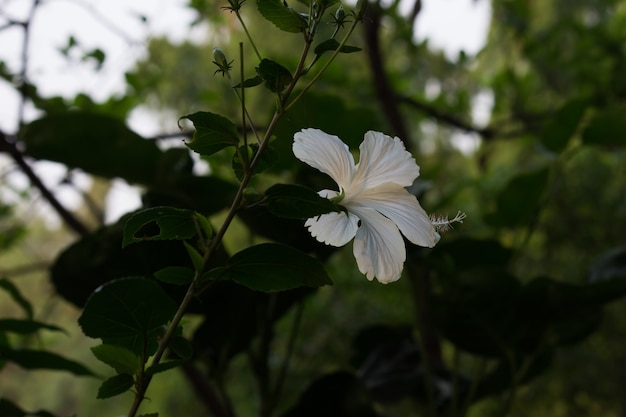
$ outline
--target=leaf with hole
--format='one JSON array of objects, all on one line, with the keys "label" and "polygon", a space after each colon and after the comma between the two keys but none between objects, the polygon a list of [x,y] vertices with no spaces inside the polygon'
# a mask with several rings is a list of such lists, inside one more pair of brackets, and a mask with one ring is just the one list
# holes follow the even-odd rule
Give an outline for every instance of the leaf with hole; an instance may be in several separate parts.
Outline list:
[{"label": "leaf with hole", "polygon": [[195,218],[195,212],[191,210],[179,209],[171,207],[153,207],[136,212],[129,217],[125,225],[122,247],[125,247],[130,244],[143,241],[160,240],[179,240],[188,239],[194,236],[197,232]]}]

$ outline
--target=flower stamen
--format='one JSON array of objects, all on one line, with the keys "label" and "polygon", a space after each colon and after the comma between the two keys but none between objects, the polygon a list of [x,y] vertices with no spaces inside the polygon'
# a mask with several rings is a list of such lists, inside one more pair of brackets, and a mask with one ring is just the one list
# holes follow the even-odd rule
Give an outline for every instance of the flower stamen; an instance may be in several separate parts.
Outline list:
[{"label": "flower stamen", "polygon": [[452,223],[463,223],[463,220],[467,217],[465,213],[458,211],[454,218],[450,219],[449,220],[448,216],[431,214],[429,217],[432,225],[439,233],[444,233],[453,229]]}]

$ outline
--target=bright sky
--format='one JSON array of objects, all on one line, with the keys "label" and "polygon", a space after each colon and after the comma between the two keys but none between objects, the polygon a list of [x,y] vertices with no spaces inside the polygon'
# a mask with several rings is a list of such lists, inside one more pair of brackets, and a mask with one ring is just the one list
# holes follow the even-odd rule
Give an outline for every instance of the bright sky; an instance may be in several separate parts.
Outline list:
[{"label": "bright sky", "polygon": [[[79,92],[85,92],[97,100],[106,98],[112,93],[124,91],[124,74],[144,52],[147,39],[151,36],[166,35],[175,40],[188,38],[201,39],[206,35],[206,29],[201,27],[190,29],[190,23],[196,15],[185,6],[188,0],[106,0],[44,0],[38,9],[32,27],[29,61],[29,76],[44,96],[57,95],[70,96]],[[490,2],[486,0],[422,0],[423,6],[416,25],[418,39],[428,38],[431,46],[443,49],[449,57],[456,56],[461,48],[470,54],[476,53],[485,43],[490,15]],[[100,48],[106,52],[105,64],[100,72],[94,72],[94,66],[65,59],[58,51],[67,44],[69,36],[74,36],[85,50]],[[14,134],[17,124],[18,94],[10,87],[0,80],[0,130]],[[0,31],[0,57],[14,72],[20,68],[21,29],[13,28]],[[128,193],[128,187],[122,182],[117,182],[111,196],[110,221],[138,204],[136,193]],[[27,15],[33,0],[0,0],[0,28],[6,23],[6,19],[23,20]],[[64,172],[63,168],[50,163],[39,162],[36,169],[46,171],[45,180],[59,192],[61,201],[70,203],[77,200],[73,190],[56,187]],[[149,135],[156,133],[145,129],[146,124],[140,111],[128,123],[141,134]],[[37,115],[31,110],[27,115],[32,119]],[[147,16],[147,24],[141,21],[140,16]],[[89,179],[78,179],[86,185]],[[412,0],[403,0],[410,4]]]}]

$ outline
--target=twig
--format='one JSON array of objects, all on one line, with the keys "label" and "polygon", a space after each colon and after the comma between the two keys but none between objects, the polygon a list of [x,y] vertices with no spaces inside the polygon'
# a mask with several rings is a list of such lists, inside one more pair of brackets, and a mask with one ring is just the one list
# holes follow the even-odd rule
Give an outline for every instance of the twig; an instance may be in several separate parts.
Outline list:
[{"label": "twig", "polygon": [[5,152],[9,154],[22,171],[29,179],[33,186],[37,188],[43,196],[50,204],[69,227],[78,234],[82,236],[89,234],[89,229],[61,204],[51,191],[49,190],[25,160],[21,152],[17,149],[16,145],[7,138],[2,131],[0,133],[0,152]]},{"label": "twig", "polygon": [[488,127],[482,128],[475,126],[456,117],[450,114],[446,113],[427,103],[416,100],[416,99],[400,95],[395,96],[399,102],[406,104],[419,111],[435,119],[439,122],[445,123],[451,126],[467,132],[480,134],[485,139],[491,139],[496,135],[493,129]]},{"label": "twig", "polygon": [[407,150],[411,151],[412,147],[409,132],[405,123],[405,119],[399,111],[398,98],[388,78],[387,73],[383,65],[384,60],[382,54],[379,37],[381,14],[380,4],[370,4],[364,23],[364,38],[369,66],[372,74],[374,89],[382,110],[391,126],[395,135],[401,138],[404,143]]}]

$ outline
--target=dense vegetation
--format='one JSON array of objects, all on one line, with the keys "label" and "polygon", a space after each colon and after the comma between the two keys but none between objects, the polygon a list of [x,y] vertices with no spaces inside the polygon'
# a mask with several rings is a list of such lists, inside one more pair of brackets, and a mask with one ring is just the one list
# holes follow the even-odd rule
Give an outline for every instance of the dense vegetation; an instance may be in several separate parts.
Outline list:
[{"label": "dense vegetation", "polygon": [[[626,416],[623,400],[626,322],[626,154],[626,3],[618,0],[492,0],[492,18],[487,45],[474,57],[463,52],[452,58],[413,37],[422,1],[400,8],[400,1],[341,4],[337,1],[193,0],[187,5],[197,12],[197,25],[209,25],[211,37],[205,44],[152,38],[145,57],[126,75],[127,91],[99,103],[83,93],[72,97],[46,97],[30,82],[26,57],[18,68],[0,61],[0,77],[40,114],[32,121],[20,111],[17,131],[0,133],[0,284],[0,416],[218,415],[227,416]],[[356,266],[351,244],[338,248],[317,243],[304,226],[305,219],[342,209],[339,202],[318,197],[315,191],[336,187],[329,178],[298,160],[292,153],[293,134],[307,127],[335,134],[355,151],[370,129],[400,138],[422,170],[410,189],[428,213],[451,218],[460,210],[468,216],[431,249],[408,244],[403,278],[388,285],[367,281]],[[81,170],[95,178],[80,210],[67,210],[34,168],[40,160],[57,162],[67,168],[66,187]],[[142,208],[104,225],[103,201],[115,178],[140,187]],[[144,138],[126,126],[132,111],[148,108],[162,134]],[[64,230],[49,231],[32,214],[33,199],[41,199],[63,220]],[[0,29],[19,27],[27,34],[32,20],[16,22],[3,14]],[[85,61],[103,63],[107,56],[99,49],[83,51]],[[475,112],[492,102],[486,124]],[[9,176],[27,177],[27,186],[16,186]],[[65,54],[81,40],[69,40]],[[33,0],[33,17],[41,2]]]}]

